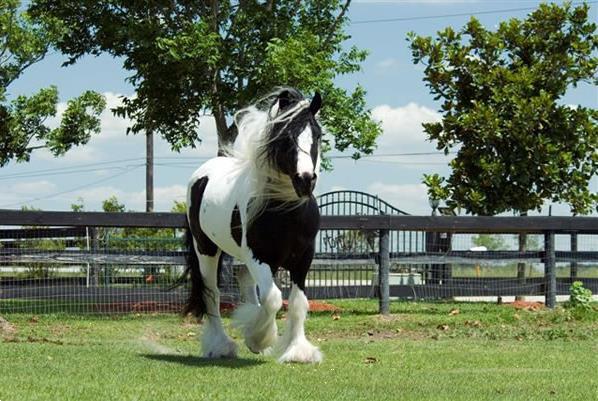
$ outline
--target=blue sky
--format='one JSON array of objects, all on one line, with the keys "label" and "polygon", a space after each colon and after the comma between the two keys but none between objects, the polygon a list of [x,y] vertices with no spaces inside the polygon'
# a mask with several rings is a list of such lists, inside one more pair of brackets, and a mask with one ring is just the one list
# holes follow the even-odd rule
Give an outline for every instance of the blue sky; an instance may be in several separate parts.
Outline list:
[{"label": "blue sky", "polygon": [[[349,14],[353,23],[347,29],[352,38],[346,43],[371,51],[360,73],[340,78],[338,84],[349,89],[359,83],[368,90],[367,101],[374,117],[381,122],[384,132],[379,142],[377,154],[436,153],[416,156],[371,157],[357,161],[335,158],[333,172],[322,173],[318,188],[319,194],[336,189],[353,189],[372,193],[413,214],[430,214],[430,209],[421,179],[423,173],[448,174],[447,158],[435,149],[434,144],[426,142],[420,123],[439,118],[436,105],[422,80],[422,68],[413,64],[405,35],[411,30],[423,35],[431,35],[449,25],[458,28],[466,23],[468,16],[446,16],[458,14],[475,14],[486,27],[492,29],[502,20],[512,17],[523,18],[539,1],[412,0],[382,1],[353,1]],[[82,197],[87,210],[98,210],[103,200],[115,194],[130,209],[143,211],[145,197],[144,136],[125,136],[128,122],[105,112],[102,116],[102,132],[86,146],[71,151],[64,157],[56,159],[43,150],[34,153],[29,163],[11,163],[0,170],[0,208],[18,208],[24,204],[48,210],[68,210],[71,203]],[[88,88],[104,93],[110,106],[116,105],[120,94],[131,95],[134,89],[124,81],[128,73],[122,70],[122,61],[105,56],[85,58],[73,66],[62,68],[63,56],[55,53],[26,71],[22,78],[8,88],[11,95],[28,94],[51,84],[57,85],[64,101]],[[183,200],[187,181],[191,174],[205,158],[215,154],[215,129],[210,117],[205,117],[201,134],[205,140],[197,149],[174,153],[164,141],[156,139],[155,193],[157,210],[169,210],[174,200]],[[594,86],[582,85],[563,98],[564,103],[598,107],[598,90]],[[553,205],[553,214],[569,215],[569,209],[565,205]],[[378,23],[359,23],[363,21],[403,17],[402,21]],[[598,4],[592,4],[591,16],[598,21]],[[598,192],[598,179],[593,179],[591,189]]]}]

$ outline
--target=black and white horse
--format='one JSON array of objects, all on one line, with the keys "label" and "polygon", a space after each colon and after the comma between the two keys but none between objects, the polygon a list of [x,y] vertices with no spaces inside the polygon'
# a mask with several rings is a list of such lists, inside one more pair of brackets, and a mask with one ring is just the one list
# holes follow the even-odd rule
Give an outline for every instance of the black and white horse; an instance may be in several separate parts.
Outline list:
[{"label": "black and white horse", "polygon": [[[284,87],[257,104],[239,111],[235,116],[238,134],[234,143],[226,152],[226,156],[210,159],[194,173],[189,184],[187,199],[188,209],[187,213],[195,254],[191,253],[188,266],[191,275],[192,287],[186,311],[199,317],[206,316],[202,338],[203,356],[209,358],[236,357],[237,345],[224,331],[219,310],[218,272],[222,251],[240,260],[245,265],[238,277],[241,294],[245,302],[238,307],[233,316],[234,325],[241,330],[248,348],[255,353],[264,352],[276,355],[281,362],[321,362],[322,354],[305,338],[304,325],[308,309],[308,302],[304,293],[306,276],[313,258],[315,237],[319,227],[319,209],[312,194],[320,165],[321,129],[315,117],[321,106],[321,97],[317,92],[310,102],[294,89]],[[278,337],[275,317],[282,304],[282,296],[273,279],[273,274],[280,266],[289,271],[292,282],[286,328],[282,336]]]}]

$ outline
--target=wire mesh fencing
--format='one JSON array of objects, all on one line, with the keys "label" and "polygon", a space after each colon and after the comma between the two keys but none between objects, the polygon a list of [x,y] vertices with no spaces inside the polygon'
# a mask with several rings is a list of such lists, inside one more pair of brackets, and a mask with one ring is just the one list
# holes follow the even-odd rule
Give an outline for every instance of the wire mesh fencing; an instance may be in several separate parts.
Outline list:
[{"label": "wire mesh fencing", "polygon": [[96,228],[81,227],[53,228],[0,229],[0,308],[5,311],[46,313],[65,311],[79,313],[95,313],[157,311],[178,311],[186,295],[186,289],[180,288],[168,291],[183,271],[185,250],[179,233],[175,230],[157,229]]},{"label": "wire mesh fencing", "polygon": [[[78,227],[23,227],[0,230],[0,312],[50,313],[55,312],[91,313],[154,312],[180,312],[188,294],[188,283],[174,286],[183,273],[186,251],[183,240],[184,229],[170,228]],[[316,299],[380,297],[381,267],[387,250],[389,296],[411,299],[442,299],[489,300],[507,296],[545,296],[547,283],[545,270],[547,254],[544,234],[463,234],[416,231],[388,231],[388,247],[381,247],[381,231],[370,229],[322,229],[316,240],[316,254],[306,281],[307,297]],[[554,235],[554,262],[556,273],[556,294],[565,295],[573,281],[581,281],[594,292],[598,294],[598,235],[566,234]],[[220,284],[223,305],[232,305],[242,302],[236,280],[241,264],[229,257],[223,257]],[[274,278],[286,297],[290,291],[291,281],[287,272],[280,269]]]}]

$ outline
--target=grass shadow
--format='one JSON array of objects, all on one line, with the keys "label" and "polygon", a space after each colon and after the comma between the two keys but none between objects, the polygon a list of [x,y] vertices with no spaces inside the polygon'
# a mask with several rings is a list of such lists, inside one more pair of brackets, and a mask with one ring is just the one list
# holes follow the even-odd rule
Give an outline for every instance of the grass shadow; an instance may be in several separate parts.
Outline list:
[{"label": "grass shadow", "polygon": [[213,367],[215,366],[233,369],[247,368],[249,367],[263,365],[265,361],[255,359],[237,358],[229,358],[211,359],[190,355],[168,354],[141,354],[140,356],[150,360],[164,362],[181,364],[182,365],[198,367]]}]

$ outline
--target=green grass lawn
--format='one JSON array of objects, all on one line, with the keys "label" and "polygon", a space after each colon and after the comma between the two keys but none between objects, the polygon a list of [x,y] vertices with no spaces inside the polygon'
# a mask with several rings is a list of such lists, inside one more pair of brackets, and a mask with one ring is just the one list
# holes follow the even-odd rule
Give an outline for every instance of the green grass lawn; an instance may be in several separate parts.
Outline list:
[{"label": "green grass lawn", "polygon": [[35,316],[22,314],[3,315],[12,327],[5,325],[0,344],[0,401],[59,400],[337,400],[598,400],[598,311],[576,318],[566,311],[518,311],[508,306],[477,304],[393,302],[390,317],[377,316],[375,301],[334,301],[343,310],[338,314],[323,313],[311,315],[307,325],[308,336],[322,348],[326,358],[321,365],[280,365],[270,358],[251,354],[243,346],[240,359],[211,361],[199,358],[198,335],[200,328],[191,320],[172,315],[81,316],[60,314]]}]

